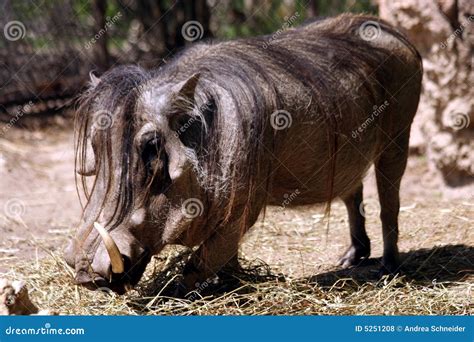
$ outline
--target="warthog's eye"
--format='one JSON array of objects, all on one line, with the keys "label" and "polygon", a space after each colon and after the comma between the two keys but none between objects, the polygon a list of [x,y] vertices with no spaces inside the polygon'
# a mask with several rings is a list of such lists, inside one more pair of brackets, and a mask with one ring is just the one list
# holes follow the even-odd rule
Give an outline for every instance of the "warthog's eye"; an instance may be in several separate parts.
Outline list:
[{"label": "warthog's eye", "polygon": [[142,148],[142,158],[145,168],[145,182],[152,182],[152,187],[159,192],[163,192],[170,183],[168,171],[168,157],[164,149],[161,138],[157,136],[155,136],[145,142]]},{"label": "warthog's eye", "polygon": [[159,157],[162,152],[161,139],[158,137],[153,137],[153,138],[145,142],[142,148],[142,158],[148,173],[154,174],[154,170],[155,172],[158,167],[163,167],[160,162],[160,158]]}]

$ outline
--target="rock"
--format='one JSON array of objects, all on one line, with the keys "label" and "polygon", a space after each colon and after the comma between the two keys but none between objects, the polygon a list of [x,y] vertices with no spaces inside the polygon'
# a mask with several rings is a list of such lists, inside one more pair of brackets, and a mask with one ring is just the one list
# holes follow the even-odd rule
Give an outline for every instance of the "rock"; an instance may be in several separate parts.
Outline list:
[{"label": "rock", "polygon": [[25,282],[17,281],[10,282],[5,279],[0,279],[0,315],[49,315],[50,313],[45,310],[39,310],[31,301],[29,297],[28,291],[24,283]]},{"label": "rock", "polygon": [[380,16],[405,32],[418,49],[423,58],[424,69],[423,82],[423,90],[417,115],[412,128],[411,150],[427,152],[432,167],[437,169],[447,187],[456,187],[474,184],[474,87],[472,87],[474,76],[472,68],[474,45],[474,2],[467,0],[378,0]]}]

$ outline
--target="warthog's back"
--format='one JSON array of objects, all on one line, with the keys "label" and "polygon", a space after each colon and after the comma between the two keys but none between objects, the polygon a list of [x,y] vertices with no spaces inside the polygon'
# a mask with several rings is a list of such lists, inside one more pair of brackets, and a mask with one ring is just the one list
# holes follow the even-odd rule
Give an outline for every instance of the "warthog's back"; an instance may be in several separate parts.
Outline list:
[{"label": "warthog's back", "polygon": [[[287,130],[278,131],[285,141],[278,153],[278,159],[281,163],[274,175],[273,196],[278,204],[295,189],[299,189],[300,195],[296,197],[292,204],[320,202],[350,192],[357,186],[372,163],[395,137],[401,134],[409,134],[411,124],[417,108],[421,87],[422,70],[421,59],[417,51],[402,35],[386,24],[372,18],[347,15],[335,20],[331,19],[310,24],[294,32],[295,36],[275,40],[275,49],[291,49],[296,52],[294,64],[300,64],[302,69],[313,74],[314,83],[295,95],[295,109],[289,113],[293,123]],[[311,42],[304,47],[304,37],[325,41],[325,48],[315,53]],[[315,88],[324,94],[319,99],[305,94]],[[304,66],[312,57],[314,61],[309,67]],[[286,80],[281,80],[282,88],[286,87]],[[329,158],[337,149],[336,158]],[[364,30],[373,30],[370,35]],[[288,89],[282,89],[282,93],[287,93]],[[306,82],[303,76],[299,82]]]},{"label": "warthog's back", "polygon": [[[185,52],[177,62],[180,70],[193,69],[197,72],[203,68],[210,70],[216,82],[243,103],[251,102],[255,105],[242,111],[242,120],[248,120],[250,126],[258,122],[264,131],[260,136],[245,136],[249,144],[259,142],[265,146],[261,151],[271,155],[272,202],[281,203],[285,195],[298,189],[299,194],[292,204],[320,202],[350,191],[356,185],[387,142],[402,131],[409,130],[418,103],[422,73],[420,56],[404,36],[385,23],[373,17],[346,14],[335,18],[320,21],[265,37],[258,37],[208,45],[200,45]],[[256,115],[264,116],[262,120],[254,119]]]}]

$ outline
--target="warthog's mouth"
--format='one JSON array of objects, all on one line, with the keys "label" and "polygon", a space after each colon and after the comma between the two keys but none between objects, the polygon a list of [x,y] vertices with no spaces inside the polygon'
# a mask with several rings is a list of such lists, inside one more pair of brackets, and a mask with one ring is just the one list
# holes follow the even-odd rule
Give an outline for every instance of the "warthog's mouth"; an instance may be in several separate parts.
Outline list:
[{"label": "warthog's mouth", "polygon": [[139,262],[132,266],[129,258],[125,257],[124,260],[124,273],[115,273],[107,274],[107,276],[92,271],[84,270],[78,270],[75,276],[75,283],[82,286],[90,290],[98,290],[107,291],[111,290],[119,294],[123,294],[132,289],[139,281],[144,272],[147,265],[150,259],[150,253],[145,252]]},{"label": "warthog's mouth", "polygon": [[75,282],[91,290],[100,290],[107,291],[111,290],[119,294],[125,293],[138,283],[145,270],[146,266],[150,260],[151,254],[147,249],[140,246],[135,240],[132,245],[119,239],[119,244],[123,252],[122,253],[119,247],[110,234],[103,226],[95,221],[94,226],[103,242],[103,247],[98,249],[92,260],[76,260],[74,255],[67,259],[68,264],[76,270]]},{"label": "warthog's mouth", "polygon": [[76,283],[90,290],[97,290],[106,292],[110,291],[110,290],[119,294],[123,294],[133,288],[133,286],[127,277],[122,275],[114,275],[111,280],[106,280],[101,276],[97,274],[92,275],[86,271],[78,271],[75,278]]}]

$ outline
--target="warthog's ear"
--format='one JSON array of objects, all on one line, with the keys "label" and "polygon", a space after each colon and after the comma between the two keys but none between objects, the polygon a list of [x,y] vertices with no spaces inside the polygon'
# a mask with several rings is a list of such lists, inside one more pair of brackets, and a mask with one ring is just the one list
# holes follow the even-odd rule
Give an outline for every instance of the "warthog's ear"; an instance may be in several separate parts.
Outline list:
[{"label": "warthog's ear", "polygon": [[175,114],[170,120],[170,127],[173,133],[171,138],[168,141],[172,148],[168,149],[169,161],[169,174],[171,179],[177,179],[191,168],[192,164],[197,162],[198,158],[208,149],[208,142],[212,133],[211,129],[216,109],[215,102],[211,99],[199,108],[195,108],[193,113],[186,112]]},{"label": "warthog's ear", "polygon": [[92,71],[89,73],[90,79],[90,84],[92,88],[95,88],[100,82],[100,78],[96,77]]},{"label": "warthog's ear", "polygon": [[195,101],[195,97],[196,87],[198,83],[200,78],[200,74],[198,73],[193,75],[185,81],[179,83],[176,87],[176,100],[174,104],[176,108],[177,107],[183,109],[189,109],[194,105]]},{"label": "warthog's ear", "polygon": [[173,147],[168,149],[169,161],[169,174],[171,179],[176,179],[186,174],[186,171],[190,170],[193,164],[197,163],[198,157],[207,147],[207,143],[209,128],[212,124],[216,108],[214,100],[210,98],[202,105],[197,104],[198,100],[196,97],[196,88],[200,79],[200,74],[198,73],[177,85],[175,102],[173,105],[174,109],[168,118],[170,127],[173,133],[173,137],[168,139],[169,143]]}]

